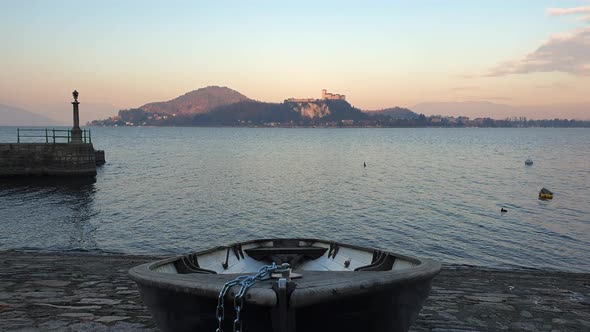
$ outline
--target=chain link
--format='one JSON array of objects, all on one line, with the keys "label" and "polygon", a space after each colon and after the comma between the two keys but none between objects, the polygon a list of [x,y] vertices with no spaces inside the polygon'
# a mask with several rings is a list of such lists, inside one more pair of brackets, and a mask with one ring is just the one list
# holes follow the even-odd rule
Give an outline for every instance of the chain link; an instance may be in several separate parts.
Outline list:
[{"label": "chain link", "polygon": [[247,276],[241,276],[225,284],[220,292],[218,299],[217,313],[218,325],[216,332],[223,332],[222,325],[222,324],[224,317],[224,298],[227,291],[232,287],[240,283],[242,279],[246,277]]},{"label": "chain link", "polygon": [[224,299],[227,292],[234,286],[239,285],[241,286],[234,298],[234,308],[236,315],[236,317],[233,323],[233,332],[242,332],[242,327],[241,312],[244,306],[244,298],[247,292],[257,281],[264,280],[270,277],[273,272],[282,269],[287,269],[290,267],[288,263],[284,263],[278,266],[274,261],[271,265],[266,265],[261,267],[256,275],[248,276],[239,276],[225,284],[219,294],[218,299],[218,303],[216,311],[216,315],[218,322],[218,327],[215,332],[224,332],[222,327],[225,316],[224,307]]}]

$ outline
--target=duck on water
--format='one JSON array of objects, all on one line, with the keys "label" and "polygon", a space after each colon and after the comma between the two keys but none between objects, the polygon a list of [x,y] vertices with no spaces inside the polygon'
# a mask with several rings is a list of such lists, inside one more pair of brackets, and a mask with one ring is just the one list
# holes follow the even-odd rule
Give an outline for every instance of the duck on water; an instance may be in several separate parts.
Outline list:
[{"label": "duck on water", "polygon": [[228,245],[141,265],[130,270],[130,277],[138,283],[141,295],[161,331],[215,331],[275,332],[316,331],[407,331],[416,318],[430,290],[432,279],[440,270],[440,264],[431,260],[414,258],[385,251],[328,241],[296,238],[292,239],[270,239],[256,240]]}]

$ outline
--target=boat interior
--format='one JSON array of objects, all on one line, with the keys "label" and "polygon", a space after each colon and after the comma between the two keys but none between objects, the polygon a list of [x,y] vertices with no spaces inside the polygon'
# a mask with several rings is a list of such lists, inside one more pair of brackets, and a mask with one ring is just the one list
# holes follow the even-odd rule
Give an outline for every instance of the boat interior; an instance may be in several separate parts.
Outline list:
[{"label": "boat interior", "polygon": [[320,240],[284,239],[272,239],[246,242],[190,254],[152,265],[151,270],[164,273],[183,274],[226,274],[255,273],[263,266],[275,263],[279,265],[283,263],[288,263],[293,271],[393,271],[407,269],[420,264],[420,262],[410,258],[400,257],[388,252]]}]

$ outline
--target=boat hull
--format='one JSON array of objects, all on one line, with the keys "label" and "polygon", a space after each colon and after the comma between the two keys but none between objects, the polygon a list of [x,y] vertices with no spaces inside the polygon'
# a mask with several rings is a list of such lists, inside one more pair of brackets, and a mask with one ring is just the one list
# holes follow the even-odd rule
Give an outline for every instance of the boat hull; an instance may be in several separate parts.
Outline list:
[{"label": "boat hull", "polygon": [[[241,313],[243,331],[271,332],[318,331],[409,331],[430,291],[432,279],[440,270],[440,264],[430,260],[414,258],[382,251],[317,240],[302,239],[274,240],[259,240],[265,247],[251,248],[255,241],[216,248],[202,252],[141,265],[130,270],[130,275],[138,284],[142,299],[150,311],[158,328],[164,332],[203,331],[215,331],[218,326],[216,311],[219,291],[225,283],[242,274],[223,273],[232,269],[232,260],[227,258],[225,266],[218,261],[209,259],[221,249],[227,251],[226,257],[231,257],[233,248],[244,248],[245,257],[253,257],[278,250],[283,254],[297,249],[310,255],[320,255],[316,252],[324,243],[330,246],[318,260],[325,264],[332,264],[333,270],[295,269],[303,277],[289,281],[288,296],[281,296],[276,279],[258,281],[247,293]],[[235,314],[233,299],[239,286],[234,286],[225,297],[223,327],[224,331],[232,331]],[[376,264],[386,269],[350,270],[357,263],[354,259],[363,260],[359,253],[364,251],[375,257]],[[183,262],[192,257],[196,273],[182,273]],[[301,247],[280,247],[285,243],[312,243],[312,245]],[[378,257],[394,257],[388,264],[380,264]],[[252,262],[236,252],[235,259],[242,257],[240,262]],[[217,269],[217,273],[201,266],[207,264],[209,258],[208,268]]]},{"label": "boat hull", "polygon": [[[363,294],[294,309],[294,330],[311,332],[338,331],[407,331],[416,319],[430,291],[432,280],[417,280],[391,288],[386,291],[371,292],[370,290]],[[150,311],[155,322],[159,329],[165,332],[178,332],[215,331],[218,323],[214,313],[218,301],[213,298],[201,297],[177,291],[139,284],[140,290],[144,302]],[[271,308],[247,303],[242,312],[243,331],[273,332],[273,314]],[[235,317],[232,305],[226,305],[225,311],[227,314],[224,320],[224,331],[232,331],[232,324]]]}]

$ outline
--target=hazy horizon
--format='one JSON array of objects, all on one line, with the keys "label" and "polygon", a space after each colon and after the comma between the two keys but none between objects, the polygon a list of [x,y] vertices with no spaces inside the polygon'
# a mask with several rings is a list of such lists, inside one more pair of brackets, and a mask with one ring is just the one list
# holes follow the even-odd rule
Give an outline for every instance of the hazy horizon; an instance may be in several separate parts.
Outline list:
[{"label": "hazy horizon", "polygon": [[[272,2],[248,3],[198,3],[178,1],[164,4],[144,1],[85,3],[71,1],[12,3],[0,3],[0,35],[3,41],[0,87],[0,103],[40,111],[43,105],[63,105],[67,113],[72,89],[80,91],[81,105],[112,105],[116,109],[134,108],[150,102],[169,100],[190,91],[211,85],[227,86],[257,100],[279,102],[287,98],[317,97],[321,88],[346,95],[351,104],[367,111],[397,106],[410,108],[425,103],[448,103],[484,101],[511,106],[518,111],[512,116],[590,119],[590,0],[527,0],[506,4],[495,1],[456,1],[445,3],[430,1],[375,2],[362,5],[348,2],[280,4]],[[102,118],[110,108],[98,107],[86,109],[89,119]],[[491,118],[504,117],[497,111]]]}]

